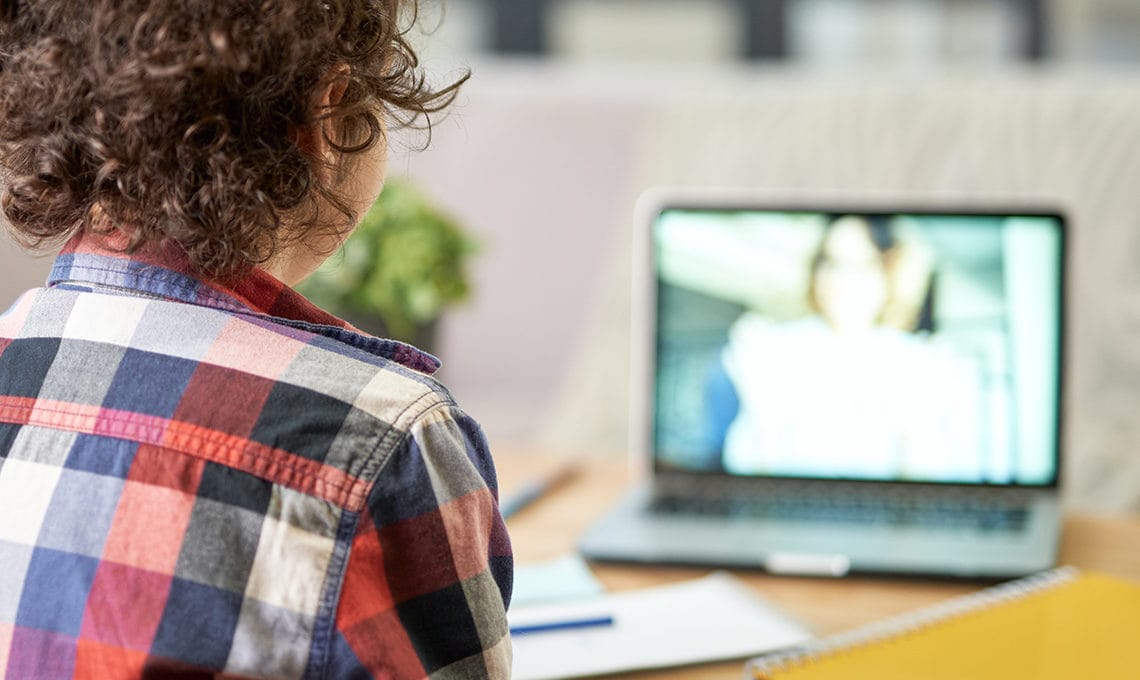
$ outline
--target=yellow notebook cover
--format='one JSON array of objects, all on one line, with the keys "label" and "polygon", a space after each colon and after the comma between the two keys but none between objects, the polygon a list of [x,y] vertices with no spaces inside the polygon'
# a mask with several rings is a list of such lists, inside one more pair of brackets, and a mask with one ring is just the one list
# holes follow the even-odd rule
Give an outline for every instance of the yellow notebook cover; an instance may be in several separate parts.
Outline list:
[{"label": "yellow notebook cover", "polygon": [[925,609],[811,643],[807,647],[784,654],[757,658],[748,663],[746,675],[756,680],[902,679],[947,680],[981,679],[1070,680],[1089,678],[1140,678],[1140,583],[1071,568],[1061,568],[950,600]]}]

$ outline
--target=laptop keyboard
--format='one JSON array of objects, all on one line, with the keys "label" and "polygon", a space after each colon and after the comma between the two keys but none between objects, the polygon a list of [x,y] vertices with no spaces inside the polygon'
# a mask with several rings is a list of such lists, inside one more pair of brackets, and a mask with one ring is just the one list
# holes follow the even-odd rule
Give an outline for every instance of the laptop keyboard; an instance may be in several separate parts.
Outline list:
[{"label": "laptop keyboard", "polygon": [[917,526],[1015,532],[1024,528],[1028,515],[1027,508],[1019,506],[984,507],[966,498],[935,502],[912,495],[901,497],[861,494],[844,495],[836,494],[822,498],[785,495],[780,494],[756,498],[685,498],[670,496],[658,496],[652,501],[650,511],[659,513],[710,517],[750,519],[769,519],[848,523],[866,525]]}]

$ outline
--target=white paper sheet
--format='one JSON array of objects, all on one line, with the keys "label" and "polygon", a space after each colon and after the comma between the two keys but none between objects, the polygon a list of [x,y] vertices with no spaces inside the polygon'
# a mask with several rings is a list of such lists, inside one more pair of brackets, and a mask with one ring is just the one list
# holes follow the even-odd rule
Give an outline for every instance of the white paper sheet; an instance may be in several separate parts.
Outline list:
[{"label": "white paper sheet", "polygon": [[668,586],[614,594],[565,603],[512,608],[507,617],[512,627],[611,615],[615,622],[610,626],[553,631],[513,636],[515,680],[549,680],[745,657],[804,642],[812,636],[808,630],[771,606],[728,573],[718,572],[701,579]]}]

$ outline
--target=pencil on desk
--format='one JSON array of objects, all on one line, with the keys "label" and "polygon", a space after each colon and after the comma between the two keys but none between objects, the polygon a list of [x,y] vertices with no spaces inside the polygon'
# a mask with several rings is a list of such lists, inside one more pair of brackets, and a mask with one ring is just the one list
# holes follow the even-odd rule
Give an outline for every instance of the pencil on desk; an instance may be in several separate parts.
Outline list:
[{"label": "pencil on desk", "polygon": [[500,510],[502,517],[506,519],[516,514],[524,508],[559,486],[565,483],[577,474],[579,467],[577,463],[567,462],[550,474],[532,479],[521,485],[518,490],[500,503]]},{"label": "pencil on desk", "polygon": [[515,626],[509,628],[511,635],[521,635],[545,632],[612,626],[614,622],[613,617],[607,615],[589,618],[566,620],[548,622]]}]

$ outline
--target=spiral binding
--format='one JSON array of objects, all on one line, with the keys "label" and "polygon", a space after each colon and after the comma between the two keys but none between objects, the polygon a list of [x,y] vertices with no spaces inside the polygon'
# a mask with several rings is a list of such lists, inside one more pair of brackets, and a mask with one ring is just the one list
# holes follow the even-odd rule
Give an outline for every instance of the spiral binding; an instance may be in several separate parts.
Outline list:
[{"label": "spiral binding", "polygon": [[907,633],[1006,602],[1016,600],[1036,592],[1052,588],[1075,579],[1080,571],[1075,567],[1060,567],[963,596],[957,597],[908,613],[886,619],[821,639],[803,646],[750,660],[745,667],[745,677],[754,680],[773,680],[776,674],[791,670],[794,666],[805,665],[836,653],[898,637]]}]

